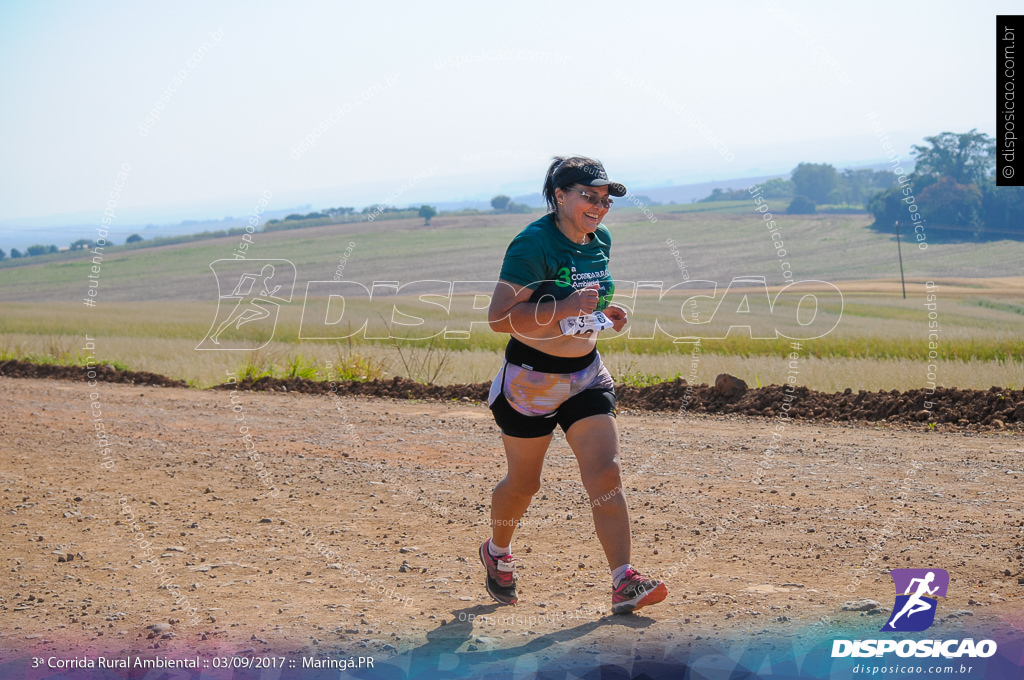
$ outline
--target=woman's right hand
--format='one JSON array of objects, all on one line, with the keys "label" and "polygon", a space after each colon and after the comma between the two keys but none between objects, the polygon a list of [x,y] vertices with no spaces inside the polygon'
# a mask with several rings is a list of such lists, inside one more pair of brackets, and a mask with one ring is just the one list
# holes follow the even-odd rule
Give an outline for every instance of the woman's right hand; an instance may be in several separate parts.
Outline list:
[{"label": "woman's right hand", "polygon": [[599,284],[593,284],[585,288],[574,291],[570,296],[559,302],[560,306],[565,305],[559,311],[565,310],[563,314],[558,315],[560,319],[565,318],[593,313],[596,309],[599,303]]}]

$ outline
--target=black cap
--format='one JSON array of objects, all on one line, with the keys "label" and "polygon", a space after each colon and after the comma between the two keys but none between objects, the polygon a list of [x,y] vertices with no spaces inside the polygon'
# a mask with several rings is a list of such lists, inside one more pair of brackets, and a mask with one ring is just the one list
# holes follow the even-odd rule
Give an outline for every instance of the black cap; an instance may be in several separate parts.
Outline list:
[{"label": "black cap", "polygon": [[580,167],[566,167],[564,162],[557,167],[553,174],[553,183],[555,187],[562,187],[577,184],[594,187],[603,186],[608,186],[610,196],[621,197],[627,194],[627,188],[622,184],[610,181],[602,164],[596,161]]}]

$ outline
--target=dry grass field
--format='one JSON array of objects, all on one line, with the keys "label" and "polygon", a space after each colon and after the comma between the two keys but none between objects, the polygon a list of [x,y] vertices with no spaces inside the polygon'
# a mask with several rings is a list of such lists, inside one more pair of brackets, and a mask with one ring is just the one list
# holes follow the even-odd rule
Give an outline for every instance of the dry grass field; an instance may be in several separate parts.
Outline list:
[{"label": "dry grass field", "polygon": [[[967,388],[1024,386],[1020,341],[1024,320],[1024,277],[1018,276],[1024,243],[935,244],[924,250],[906,247],[907,299],[903,300],[890,239],[867,228],[867,218],[853,214],[781,218],[788,254],[780,259],[753,213],[676,213],[662,205],[656,223],[638,220],[635,211],[613,212],[608,221],[615,240],[611,270],[620,281],[617,300],[632,309],[631,326],[618,338],[604,336],[601,351],[620,381],[644,384],[678,375],[693,382],[711,382],[718,373],[732,373],[757,386],[780,381],[787,338],[763,339],[776,333],[802,338],[825,334],[804,343],[803,383],[817,390],[913,388],[926,385],[927,365],[934,363],[937,384]],[[84,336],[94,338],[96,359],[134,369],[157,372],[204,387],[220,381],[226,371],[252,370],[280,376],[333,377],[332,371],[351,378],[400,375],[447,384],[489,380],[505,340],[486,329],[483,311],[472,311],[468,298],[457,298],[452,314],[405,297],[346,301],[348,315],[358,327],[367,318],[378,328],[393,309],[421,310],[427,331],[407,328],[397,335],[424,337],[448,329],[474,329],[467,339],[439,336],[429,340],[303,340],[302,315],[307,281],[343,278],[370,286],[373,281],[486,281],[495,279],[505,244],[532,216],[482,215],[435,218],[429,228],[417,220],[332,225],[256,234],[250,257],[289,260],[297,269],[293,301],[282,306],[271,343],[257,351],[196,351],[217,314],[217,282],[209,263],[231,255],[237,238],[225,238],[107,254],[100,263],[98,305],[84,306],[89,260],[0,267],[0,357],[75,364],[85,360]],[[794,271],[794,280],[818,280],[827,284],[803,284],[804,291],[819,291],[814,324],[799,326],[808,308],[792,295],[769,306],[783,284],[782,260]],[[632,281],[661,281],[665,290],[688,279],[689,293],[676,288],[661,299],[649,289],[632,296]],[[241,348],[257,348],[270,338],[265,329],[253,333],[225,332]],[[692,333],[703,338],[698,369],[691,369],[692,344],[672,340]],[[941,328],[935,347],[929,348],[928,325],[931,310]],[[928,281],[936,284],[934,310],[925,307]],[[753,287],[733,279],[762,277],[766,285]],[[686,296],[710,295],[681,310]],[[309,308],[327,308],[312,299]]]}]

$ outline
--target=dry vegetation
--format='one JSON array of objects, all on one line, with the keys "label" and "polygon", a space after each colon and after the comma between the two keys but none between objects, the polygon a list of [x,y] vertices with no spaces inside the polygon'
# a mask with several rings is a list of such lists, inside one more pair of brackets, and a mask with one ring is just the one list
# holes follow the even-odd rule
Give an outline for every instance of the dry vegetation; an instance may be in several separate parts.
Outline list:
[{"label": "dry vegetation", "polygon": [[[384,308],[420,309],[430,332],[474,326],[470,339],[394,341],[300,341],[300,322],[306,280],[330,280],[336,269],[334,258],[355,242],[343,278],[354,280],[486,280],[494,278],[505,246],[526,216],[436,217],[429,230],[418,220],[398,220],[369,227],[365,224],[335,225],[257,235],[253,258],[287,258],[299,272],[293,302],[282,307],[273,342],[258,352],[195,351],[216,314],[216,283],[208,263],[231,254],[232,238],[117,253],[103,260],[99,306],[90,309],[79,302],[86,285],[87,260],[0,269],[0,356],[63,363],[82,363],[85,335],[95,338],[97,360],[185,379],[202,387],[222,381],[227,371],[363,379],[398,375],[447,384],[490,380],[505,340],[486,329],[483,313],[464,305],[451,315],[406,298],[391,298],[383,305],[352,301],[346,313],[381,326]],[[898,279],[891,279],[890,240],[870,230],[863,216],[784,217],[789,261],[798,278],[833,282],[843,296],[820,295],[813,335],[839,324],[824,336],[803,343],[800,382],[818,390],[911,388],[925,386],[929,353],[924,281],[938,282],[937,314],[942,330],[936,350],[936,381],[941,385],[983,389],[993,385],[1018,388],[1024,384],[1024,368],[1019,351],[1024,277],[1016,277],[1024,243],[936,245],[907,254],[908,299],[902,300]],[[621,280],[663,280],[666,289],[685,277],[719,281],[718,291],[698,304],[699,327],[680,321],[680,305],[688,295],[642,295],[631,301],[629,284],[619,283],[620,302],[633,306],[631,336],[602,340],[601,349],[618,380],[639,385],[678,376],[708,383],[720,372],[734,373],[753,386],[782,382],[787,339],[763,340],[739,328],[723,339],[704,340],[697,370],[690,370],[690,344],[674,342],[653,324],[678,335],[725,336],[729,325],[750,325],[756,336],[807,331],[795,325],[797,300],[769,304],[782,282],[778,259],[753,214],[673,214],[668,206],[658,209],[658,223],[637,223],[635,214],[623,211],[609,219],[615,239],[613,271]],[[763,288],[727,289],[734,277],[761,275],[769,285],[768,297]],[[236,336],[255,348],[267,338]],[[665,240],[673,239],[684,264],[678,262]],[[999,278],[964,278],[980,271]]]}]

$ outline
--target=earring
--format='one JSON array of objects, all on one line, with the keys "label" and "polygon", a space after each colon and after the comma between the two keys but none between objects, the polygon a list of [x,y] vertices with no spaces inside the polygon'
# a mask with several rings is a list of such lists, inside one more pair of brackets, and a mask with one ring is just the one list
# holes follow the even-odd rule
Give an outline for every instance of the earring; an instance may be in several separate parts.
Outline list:
[{"label": "earring", "polygon": [[565,204],[561,201],[557,201],[558,205],[563,205]]}]

